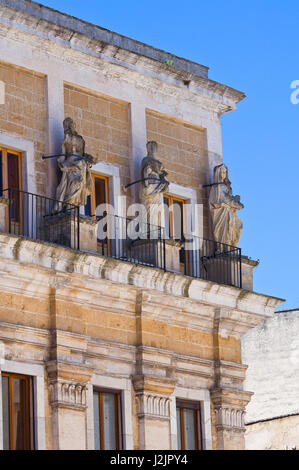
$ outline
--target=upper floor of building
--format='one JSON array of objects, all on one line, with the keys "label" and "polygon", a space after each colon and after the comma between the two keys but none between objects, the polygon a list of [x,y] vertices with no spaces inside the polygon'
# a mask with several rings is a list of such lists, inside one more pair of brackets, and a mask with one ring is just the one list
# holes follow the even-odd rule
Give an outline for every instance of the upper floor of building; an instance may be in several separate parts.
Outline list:
[{"label": "upper floor of building", "polygon": [[[215,238],[209,211],[209,193],[213,178],[214,168],[222,164],[221,115],[235,109],[237,103],[245,97],[243,93],[209,79],[207,67],[194,63],[27,0],[0,0],[0,82],[2,82],[3,102],[0,106],[0,143],[3,197],[12,201],[3,227],[12,233],[102,254],[239,287],[252,288],[251,273],[253,265],[243,259],[244,274],[250,281],[242,285],[241,252],[235,245]],[[42,159],[46,156],[59,155],[64,136],[62,123],[66,117],[71,117],[76,125],[77,132],[84,137],[86,152],[95,159],[91,169],[92,189],[85,207],[80,209],[80,214],[96,218],[99,204],[110,205],[108,234],[104,240],[97,234],[97,243],[90,246],[85,240],[91,225],[80,234],[81,217],[75,216],[57,231],[57,221],[52,221],[50,229],[40,225],[52,211],[50,199],[58,198],[56,191],[60,178],[56,158]],[[169,185],[163,196],[164,207],[170,209],[168,214],[163,213],[159,222],[164,231],[157,233],[155,226],[141,230],[147,239],[155,232],[157,241],[140,245],[128,251],[128,224],[135,214],[134,203],[139,202],[140,180],[142,161],[147,152],[145,144],[149,141],[157,142],[157,157],[167,170]],[[180,240],[181,244],[174,246],[165,245],[164,238]]]}]

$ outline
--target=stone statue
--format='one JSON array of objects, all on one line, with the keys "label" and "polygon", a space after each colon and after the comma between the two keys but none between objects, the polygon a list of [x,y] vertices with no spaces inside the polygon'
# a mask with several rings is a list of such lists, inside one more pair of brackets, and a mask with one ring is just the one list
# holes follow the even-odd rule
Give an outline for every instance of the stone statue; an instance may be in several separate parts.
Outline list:
[{"label": "stone statue", "polygon": [[62,146],[62,153],[67,156],[60,156],[57,161],[62,174],[61,180],[56,191],[56,200],[59,201],[79,206],[84,206],[87,201],[87,196],[91,194],[92,187],[91,166],[95,162],[92,156],[85,153],[85,140],[76,132],[74,121],[69,117],[63,121],[64,133],[64,140]]},{"label": "stone statue", "polygon": [[162,163],[154,157],[157,151],[158,145],[155,141],[149,141],[146,146],[147,148],[147,155],[142,161],[141,178],[144,180],[141,182],[140,197],[140,202],[145,206],[147,215],[147,222],[153,225],[161,225],[161,220],[159,220],[159,215],[161,212],[161,193],[166,192],[169,186],[169,182],[166,180],[167,172],[164,168]]},{"label": "stone statue", "polygon": [[231,183],[228,177],[228,169],[226,165],[222,164],[214,167],[214,182],[211,186],[209,198],[209,205],[212,222],[214,240],[226,244],[234,246],[238,246],[240,239],[243,226],[243,223],[237,215],[237,210],[240,210],[244,208],[243,204],[240,201],[240,196],[233,196],[232,194]]}]

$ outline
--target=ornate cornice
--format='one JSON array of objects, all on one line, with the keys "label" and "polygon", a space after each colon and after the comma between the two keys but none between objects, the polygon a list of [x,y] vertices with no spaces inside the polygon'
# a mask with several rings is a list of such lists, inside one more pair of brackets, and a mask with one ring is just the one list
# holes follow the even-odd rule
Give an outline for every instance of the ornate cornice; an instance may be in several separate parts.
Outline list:
[{"label": "ornate cornice", "polygon": [[[45,48],[45,40],[51,45],[55,45],[69,49],[71,54],[80,53],[87,54],[89,67],[93,65],[98,69],[101,60],[114,66],[120,66],[138,74],[143,73],[144,79],[149,78],[153,86],[155,78],[161,80],[173,90],[174,86],[181,88],[180,93],[188,92],[189,99],[192,94],[200,96],[203,106],[220,114],[233,110],[238,102],[245,98],[244,93],[222,84],[209,79],[206,67],[138,42],[115,33],[32,2],[28,2],[24,0],[0,0],[0,20],[3,30],[12,28],[26,34],[38,38],[39,48],[42,41]],[[78,61],[78,57],[74,56],[74,61]],[[8,31],[3,31],[7,37]]]},{"label": "ornate cornice", "polygon": [[171,378],[141,375],[132,377],[135,391],[136,412],[138,417],[140,418],[144,417],[151,418],[170,419],[170,396],[173,392],[177,380]]}]

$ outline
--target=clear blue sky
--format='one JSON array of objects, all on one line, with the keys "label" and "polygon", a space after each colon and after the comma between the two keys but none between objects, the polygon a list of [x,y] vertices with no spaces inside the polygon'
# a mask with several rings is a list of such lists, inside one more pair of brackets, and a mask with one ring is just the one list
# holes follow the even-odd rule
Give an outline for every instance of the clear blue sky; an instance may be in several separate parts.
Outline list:
[{"label": "clear blue sky", "polygon": [[255,269],[255,291],[287,299],[282,309],[299,307],[299,219],[298,215],[299,189],[299,105],[292,105],[290,101],[291,90],[290,85],[293,80],[299,80],[299,2],[294,0],[279,2],[271,0],[253,0],[246,2],[234,0],[215,0],[211,2],[200,0],[158,0],[145,1],[127,0],[116,0],[109,2],[94,0],[43,0],[43,4],[143,42],[210,67],[210,78],[245,92],[247,98],[240,103],[236,111],[223,116],[222,121],[223,143],[223,160],[229,167],[234,194],[240,194],[246,209],[239,213],[245,224],[240,244],[244,254],[260,261],[260,266]]}]

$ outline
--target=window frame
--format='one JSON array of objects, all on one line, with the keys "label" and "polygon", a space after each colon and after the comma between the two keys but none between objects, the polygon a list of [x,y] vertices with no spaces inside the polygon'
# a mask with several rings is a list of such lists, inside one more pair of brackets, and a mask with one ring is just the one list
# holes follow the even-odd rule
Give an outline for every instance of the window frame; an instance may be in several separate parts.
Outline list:
[{"label": "window frame", "polygon": [[[170,239],[174,238],[173,237],[174,230],[173,209],[173,205],[176,201],[182,204],[182,217],[181,224],[183,233],[181,235],[181,240],[183,239],[184,235],[185,224],[184,215],[184,206],[187,202],[187,200],[179,197],[168,194],[163,194],[163,201],[164,203],[164,199],[168,199],[169,203],[168,202],[169,220],[169,232],[168,234]],[[165,225],[166,223],[166,218],[165,220]]]},{"label": "window frame", "polygon": [[90,207],[91,217],[95,217],[96,215],[95,191],[95,179],[100,179],[104,181],[105,183],[105,197],[106,201],[105,204],[108,205],[109,203],[109,177],[92,171],[91,173],[92,181],[92,191],[90,197]]},{"label": "window frame", "polygon": [[26,449],[22,450],[33,450],[34,448],[35,437],[34,436],[34,427],[32,424],[34,420],[32,415],[34,407],[33,404],[33,396],[32,377],[28,375],[21,374],[8,372],[1,372],[0,376],[2,381],[2,377],[7,377],[8,381],[9,397],[8,395],[9,405],[9,450],[14,450],[14,437],[15,431],[14,427],[14,423],[13,394],[13,381],[15,378],[20,379],[25,381],[25,410],[26,420],[25,424],[26,432],[25,440],[26,444]]},{"label": "window frame", "polygon": [[[176,399],[176,410],[179,409],[180,417],[180,433],[181,449],[177,450],[186,450],[186,440],[184,422],[184,409],[193,410],[194,428],[195,435],[194,438],[196,449],[194,450],[203,450],[203,437],[202,414],[202,409],[201,402],[196,402],[188,401],[180,399]],[[177,437],[177,443],[178,441],[178,435]]]},{"label": "window frame", "polygon": [[7,154],[9,153],[17,156],[18,158],[19,183],[19,187],[17,188],[10,188],[13,189],[17,189],[22,190],[22,152],[7,148],[0,145],[0,152],[2,152],[2,166],[1,170],[2,174],[2,181],[0,182],[2,191],[3,190],[8,189],[8,171]]},{"label": "window frame", "polygon": [[[123,450],[122,427],[122,396],[120,391],[112,389],[106,389],[95,387],[93,387],[93,394],[96,393],[98,394],[99,404],[99,421],[100,427],[99,431],[100,437],[100,451],[105,450],[105,444],[104,421],[104,417],[103,394],[108,393],[114,395],[114,399],[115,429],[115,434],[116,450]],[[93,421],[95,427],[94,414],[93,414]]]}]

